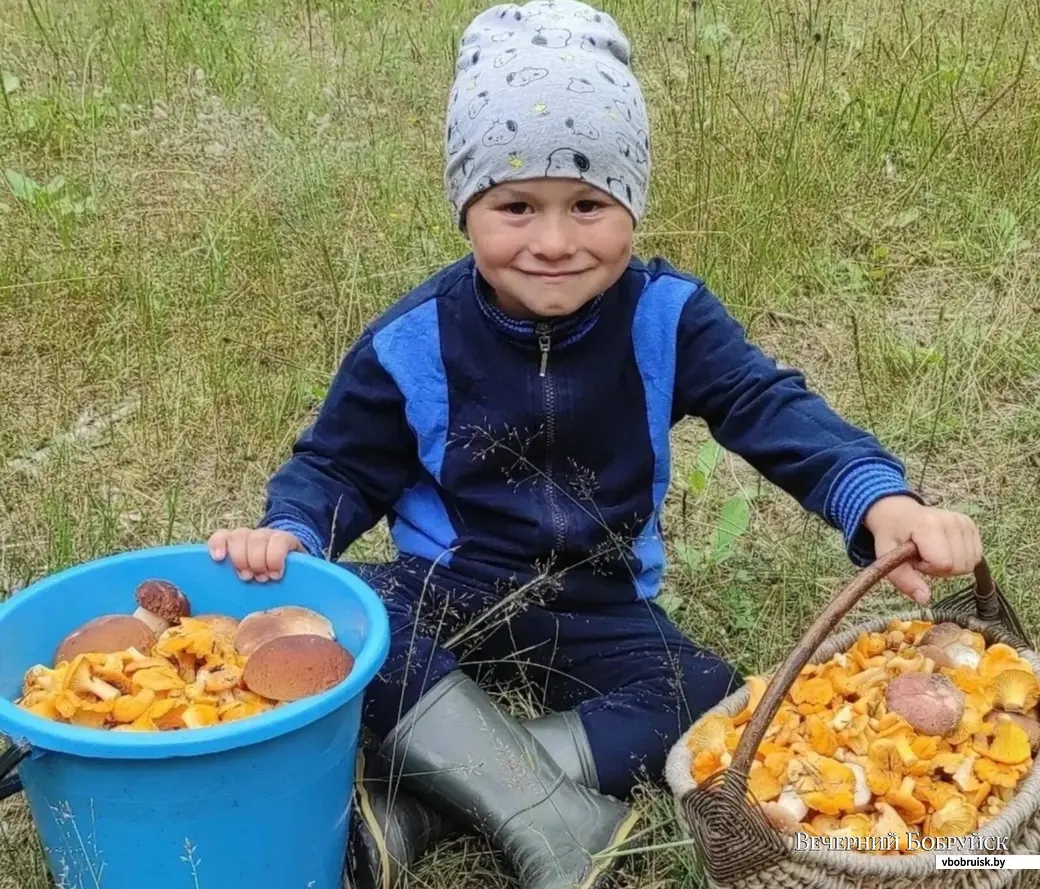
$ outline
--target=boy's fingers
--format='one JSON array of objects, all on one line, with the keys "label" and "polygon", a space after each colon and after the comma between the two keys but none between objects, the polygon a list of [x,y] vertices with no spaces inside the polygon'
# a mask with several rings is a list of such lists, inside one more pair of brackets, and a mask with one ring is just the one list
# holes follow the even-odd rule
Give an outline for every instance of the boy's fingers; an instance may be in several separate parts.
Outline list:
[{"label": "boy's fingers", "polygon": [[981,536],[975,522],[965,516],[966,533],[968,538],[970,558],[970,564],[967,566],[966,573],[974,572],[975,567],[979,565],[983,557]]},{"label": "boy's fingers", "polygon": [[973,537],[973,530],[968,523],[962,521],[950,532],[954,542],[955,554],[955,562],[953,573],[959,575],[970,573],[977,562],[975,555],[975,545]]},{"label": "boy's fingers", "polygon": [[282,574],[287,554],[291,547],[294,538],[290,534],[277,532],[271,535],[268,543],[266,564],[268,573],[272,579],[279,579]]},{"label": "boy's fingers", "polygon": [[271,532],[260,530],[255,530],[250,533],[247,543],[247,571],[253,576],[265,576],[267,563],[267,546]]},{"label": "boy's fingers", "polygon": [[936,575],[945,575],[951,572],[954,566],[953,548],[945,527],[941,525],[935,524],[922,531],[913,535],[913,539],[917,546],[920,554],[918,567],[926,573]]},{"label": "boy's fingers", "polygon": [[926,605],[930,597],[930,588],[922,576],[909,565],[904,564],[891,572],[886,579],[900,592],[905,595],[919,605]]},{"label": "boy's fingers", "polygon": [[233,566],[240,574],[247,566],[246,545],[249,533],[249,529],[245,528],[237,528],[230,533],[227,544],[227,552]]},{"label": "boy's fingers", "polygon": [[227,530],[222,529],[213,533],[208,540],[208,547],[212,558],[217,561],[223,560],[226,555],[227,542],[230,535]]}]

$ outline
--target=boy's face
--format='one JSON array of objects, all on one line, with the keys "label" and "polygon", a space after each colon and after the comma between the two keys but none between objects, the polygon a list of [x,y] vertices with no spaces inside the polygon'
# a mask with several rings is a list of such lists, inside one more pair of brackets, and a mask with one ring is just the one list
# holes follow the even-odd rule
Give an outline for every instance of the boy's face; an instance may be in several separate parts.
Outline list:
[{"label": "boy's face", "polygon": [[573,313],[617,281],[631,258],[634,226],[630,213],[605,192],[577,180],[546,178],[497,185],[481,196],[466,211],[466,226],[477,268],[495,291],[499,308],[511,316],[526,319],[561,316]]}]

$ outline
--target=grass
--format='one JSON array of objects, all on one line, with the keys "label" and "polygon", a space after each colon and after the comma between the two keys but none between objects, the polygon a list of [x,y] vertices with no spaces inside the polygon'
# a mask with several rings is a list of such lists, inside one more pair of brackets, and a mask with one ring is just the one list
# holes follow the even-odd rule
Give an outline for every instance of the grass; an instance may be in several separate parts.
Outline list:
[{"label": "grass", "polygon": [[[442,119],[458,35],[480,4],[459,0],[167,0],[8,1],[0,18],[0,170],[0,343],[0,594],[9,594],[46,573],[113,550],[204,538],[217,527],[253,522],[262,507],[264,483],[311,414],[344,352],[367,320],[467,247],[451,226],[440,180]],[[799,365],[839,411],[877,434],[900,456],[929,502],[970,512],[981,526],[988,557],[1028,627],[1037,627],[1040,541],[1035,532],[1040,430],[1040,54],[1025,38],[1040,27],[1040,4],[981,0],[953,7],[930,0],[869,4],[824,0],[629,0],[604,3],[629,33],[653,121],[651,208],[636,245],[644,258],[658,253],[706,278],[759,343],[786,363]],[[712,453],[700,421],[677,426],[667,529],[671,563],[666,604],[689,633],[750,671],[782,660],[818,610],[852,573],[836,535],[762,480],[736,455]],[[479,842],[443,846],[414,876],[415,887],[511,885]],[[47,884],[16,801],[4,805],[2,889],[36,889]],[[686,849],[631,858],[627,878],[642,887],[700,885]],[[667,799],[650,793],[654,844],[677,839]],[[380,526],[355,545],[353,555],[388,556],[386,531]],[[892,593],[879,590],[856,614],[902,607]],[[709,557],[721,528],[725,559]]]}]

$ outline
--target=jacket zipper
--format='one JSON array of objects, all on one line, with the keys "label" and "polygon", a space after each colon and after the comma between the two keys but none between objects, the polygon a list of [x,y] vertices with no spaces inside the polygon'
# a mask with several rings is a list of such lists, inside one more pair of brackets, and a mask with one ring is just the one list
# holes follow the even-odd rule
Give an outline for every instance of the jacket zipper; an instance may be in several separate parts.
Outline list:
[{"label": "jacket zipper", "polygon": [[556,485],[554,475],[555,425],[555,391],[551,374],[548,368],[548,362],[551,345],[550,326],[543,322],[536,325],[536,329],[541,357],[539,375],[543,381],[543,401],[546,417],[546,458],[545,475],[546,495],[553,524],[556,546],[562,551],[565,539],[565,526],[563,514],[558,505]]}]

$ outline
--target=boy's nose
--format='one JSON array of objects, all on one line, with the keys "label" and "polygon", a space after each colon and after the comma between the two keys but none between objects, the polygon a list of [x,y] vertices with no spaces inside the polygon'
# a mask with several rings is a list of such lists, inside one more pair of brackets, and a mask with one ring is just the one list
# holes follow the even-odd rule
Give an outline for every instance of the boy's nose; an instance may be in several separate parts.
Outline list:
[{"label": "boy's nose", "polygon": [[573,234],[571,227],[565,220],[545,220],[537,228],[529,245],[531,253],[546,260],[558,260],[566,258],[574,254],[576,250]]}]

